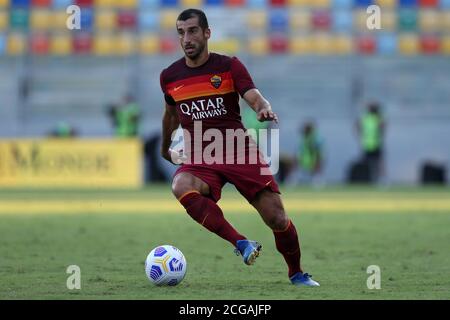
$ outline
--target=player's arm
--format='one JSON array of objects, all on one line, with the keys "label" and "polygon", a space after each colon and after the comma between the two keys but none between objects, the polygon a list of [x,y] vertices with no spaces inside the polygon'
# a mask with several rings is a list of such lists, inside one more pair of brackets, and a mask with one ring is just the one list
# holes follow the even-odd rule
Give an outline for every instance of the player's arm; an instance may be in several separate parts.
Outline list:
[{"label": "player's arm", "polygon": [[170,148],[172,142],[171,138],[174,131],[178,129],[179,123],[179,119],[174,106],[168,105],[166,102],[164,112],[162,120],[162,134],[161,153],[162,157],[168,161],[173,162],[172,154],[171,156],[172,151]]},{"label": "player's arm", "polygon": [[243,96],[244,99],[251,108],[255,111],[257,115],[257,119],[261,122],[266,121],[274,121],[278,124],[278,116],[273,112],[270,104],[262,95],[258,89],[254,88],[247,91]]}]

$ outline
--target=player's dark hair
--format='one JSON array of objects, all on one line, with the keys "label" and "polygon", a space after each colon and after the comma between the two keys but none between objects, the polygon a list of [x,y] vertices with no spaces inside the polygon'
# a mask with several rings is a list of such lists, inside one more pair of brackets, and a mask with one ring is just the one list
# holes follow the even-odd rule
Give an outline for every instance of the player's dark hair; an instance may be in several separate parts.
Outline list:
[{"label": "player's dark hair", "polygon": [[185,21],[189,19],[194,17],[198,17],[199,25],[202,29],[203,30],[204,30],[210,27],[209,26],[207,18],[205,14],[202,10],[190,8],[191,9],[187,9],[180,13],[177,19],[177,21]]}]

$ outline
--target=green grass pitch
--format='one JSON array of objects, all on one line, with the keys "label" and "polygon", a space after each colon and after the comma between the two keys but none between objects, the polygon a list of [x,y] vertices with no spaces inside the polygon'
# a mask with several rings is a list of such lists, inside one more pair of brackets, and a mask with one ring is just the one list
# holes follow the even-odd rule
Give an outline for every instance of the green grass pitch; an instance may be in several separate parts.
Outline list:
[{"label": "green grass pitch", "polygon": [[[253,266],[245,266],[228,243],[207,231],[191,219],[174,200],[167,185],[159,185],[139,190],[46,190],[0,190],[0,299],[284,299],[450,299],[450,193],[448,188],[397,188],[383,189],[336,187],[317,190],[303,188],[282,190],[288,213],[298,229],[302,247],[302,265],[322,286],[318,288],[298,288],[289,284],[283,258],[276,250],[272,234],[255,211],[251,209],[233,188],[225,188],[223,198],[225,215],[238,230],[249,238],[260,241],[263,245],[262,253]],[[171,244],[181,249],[186,256],[188,269],[184,282],[175,287],[155,287],[146,278],[144,271],[144,259],[151,249],[160,244]],[[77,264],[81,269],[81,290],[68,290],[66,267]],[[381,289],[368,289],[366,283],[370,275],[366,272],[369,265],[378,265],[381,270]]]}]

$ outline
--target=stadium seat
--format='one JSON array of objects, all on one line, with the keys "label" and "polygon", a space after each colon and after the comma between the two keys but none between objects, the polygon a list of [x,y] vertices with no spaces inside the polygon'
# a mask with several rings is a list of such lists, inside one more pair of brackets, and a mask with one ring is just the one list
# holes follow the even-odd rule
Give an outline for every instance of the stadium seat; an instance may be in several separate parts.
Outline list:
[{"label": "stadium seat", "polygon": [[50,28],[51,28],[51,11],[44,9],[34,9],[36,10],[31,10],[30,22],[30,26],[32,30],[46,30]]},{"label": "stadium seat", "polygon": [[106,56],[113,55],[115,51],[115,47],[116,39],[111,35],[113,34],[106,33],[104,34],[97,34],[94,39],[93,44],[93,52],[95,55],[102,56]]},{"label": "stadium seat", "polygon": [[275,34],[271,35],[269,39],[269,43],[270,53],[275,54],[284,54],[288,52],[289,46],[289,41],[284,34]]},{"label": "stadium seat", "polygon": [[1,32],[7,29],[9,24],[9,16],[7,11],[5,10],[0,10],[0,32]]},{"label": "stadium seat", "polygon": [[439,3],[439,0],[419,0],[419,6],[422,7],[437,7]]},{"label": "stadium seat", "polygon": [[306,36],[295,36],[290,39],[289,44],[289,50],[291,54],[296,55],[307,55],[312,53],[312,42],[310,37]]},{"label": "stadium seat", "polygon": [[136,9],[138,4],[138,0],[118,0],[120,1],[116,1],[115,4],[116,7],[122,9]]},{"label": "stadium seat", "polygon": [[332,21],[332,28],[334,31],[341,32],[350,32],[352,29],[353,24],[351,11],[349,10],[344,10],[340,9],[338,10],[334,10],[332,14],[333,14]]},{"label": "stadium seat", "polygon": [[11,7],[16,8],[20,7],[21,8],[28,9],[30,7],[31,3],[31,1],[29,0],[10,0]]},{"label": "stadium seat", "polygon": [[417,13],[415,10],[409,9],[401,9],[399,13],[399,30],[402,31],[415,31],[417,28]]},{"label": "stadium seat", "polygon": [[417,35],[416,35],[412,33],[408,33],[406,34],[400,34],[399,36],[399,40],[398,44],[399,52],[404,55],[417,55],[419,52],[419,41]]},{"label": "stadium seat", "polygon": [[178,49],[178,43],[177,39],[169,36],[162,36],[160,39],[160,49],[162,54],[171,54],[175,53]]},{"label": "stadium seat", "polygon": [[314,11],[312,14],[312,24],[314,29],[319,30],[329,30],[330,28],[331,22],[331,18],[329,12],[324,10],[319,10],[321,11]]},{"label": "stadium seat", "polygon": [[375,0],[374,3],[382,8],[396,8],[398,3],[398,0]]},{"label": "stadium seat", "polygon": [[94,13],[92,9],[88,7],[82,7],[81,10],[80,24],[82,30],[88,31],[92,30],[94,22],[93,20],[94,18]]},{"label": "stadium seat", "polygon": [[9,7],[10,3],[10,0],[0,0],[0,8],[5,8]]},{"label": "stadium seat", "polygon": [[142,35],[139,39],[139,53],[145,55],[153,55],[158,53],[159,51],[160,44],[159,39],[156,35],[152,34],[144,34],[146,35]]},{"label": "stadium seat", "polygon": [[50,46],[50,42],[48,36],[44,33],[39,33],[35,34],[32,34],[30,38],[30,50],[32,54],[37,55],[47,55],[49,51]]},{"label": "stadium seat", "polygon": [[79,6],[80,7],[92,7],[93,5],[93,0],[74,0],[73,2],[74,4]]},{"label": "stadium seat", "polygon": [[176,10],[162,10],[160,13],[160,28],[164,30],[174,30],[175,28],[176,20],[179,14],[180,13]]},{"label": "stadium seat", "polygon": [[267,24],[267,11],[265,10],[256,10],[254,11],[250,10],[247,16],[247,20],[248,26],[252,29],[264,30],[266,28]]},{"label": "stadium seat", "polygon": [[234,55],[238,53],[240,49],[240,43],[238,39],[234,38],[230,39],[226,39],[219,41],[210,41],[209,46],[210,50],[219,53],[223,54]]},{"label": "stadium seat", "polygon": [[51,21],[52,27],[54,30],[67,30],[67,24],[66,26],[68,16],[65,10],[60,10],[56,11],[53,11],[52,13],[52,17]]},{"label": "stadium seat", "polygon": [[289,19],[288,12],[285,10],[270,10],[269,13],[270,14],[269,19],[269,26],[270,30],[280,32],[284,32],[288,30],[289,24]]},{"label": "stadium seat", "polygon": [[450,32],[450,10],[446,10],[441,12],[441,18],[439,19],[441,22],[441,30],[448,33]]},{"label": "stadium seat", "polygon": [[353,23],[354,29],[358,31],[365,32],[368,30],[367,27],[367,17],[366,9],[357,9],[353,10]]},{"label": "stadium seat", "polygon": [[224,2],[224,0],[204,0],[205,5],[208,6],[222,6]]},{"label": "stadium seat", "polygon": [[450,9],[450,0],[440,0],[439,7],[442,9]]},{"label": "stadium seat", "polygon": [[94,0],[93,5],[94,3],[94,7],[99,8],[103,8],[112,9],[116,7],[116,4],[117,0]]},{"label": "stadium seat", "polygon": [[399,0],[399,6],[402,7],[413,7],[417,6],[417,0]]},{"label": "stadium seat", "polygon": [[178,5],[178,0],[161,0],[160,5],[163,7],[177,7]]},{"label": "stadium seat", "polygon": [[441,40],[441,53],[445,55],[450,55],[450,35],[446,35],[448,36],[443,36]]},{"label": "stadium seat", "polygon": [[440,49],[440,40],[437,36],[429,35],[425,35],[421,37],[420,42],[421,52],[424,54],[435,54],[439,53]]},{"label": "stadium seat", "polygon": [[159,14],[157,13],[153,10],[143,10],[139,12],[139,18],[138,16],[139,22],[139,26],[140,30],[148,31],[149,30],[157,30],[159,26]]},{"label": "stadium seat", "polygon": [[95,16],[95,28],[100,31],[110,30],[114,30],[117,26],[117,21],[116,12],[112,10],[97,10],[97,12]]},{"label": "stadium seat", "polygon": [[92,49],[93,43],[91,34],[86,32],[81,32],[75,34],[72,39],[74,53],[79,54],[88,54],[92,52]]},{"label": "stadium seat", "polygon": [[381,15],[381,27],[383,31],[393,31],[397,30],[397,26],[398,18],[396,11],[389,11],[385,10]]},{"label": "stadium seat", "polygon": [[344,9],[348,9],[352,8],[353,4],[353,0],[333,0],[331,5],[333,8]]},{"label": "stadium seat", "polygon": [[419,11],[418,22],[419,20],[420,31],[426,33],[439,31],[439,21],[440,16],[436,10],[424,9]]},{"label": "stadium seat", "polygon": [[313,0],[315,1],[311,1],[310,6],[314,8],[322,8],[320,9],[330,8],[332,0]]},{"label": "stadium seat", "polygon": [[115,48],[115,52],[116,54],[124,56],[134,54],[136,51],[136,43],[134,35],[130,33],[121,33],[117,38]]},{"label": "stadium seat", "polygon": [[136,27],[137,23],[136,11],[132,10],[123,10],[125,11],[120,10],[117,15],[117,24],[119,28],[124,29],[133,29]]},{"label": "stadium seat", "polygon": [[374,2],[373,0],[354,0],[354,6],[357,7],[361,7],[366,8],[371,5],[375,3]]},{"label": "stadium seat", "polygon": [[224,4],[229,7],[240,7],[245,5],[245,0],[224,0]]},{"label": "stadium seat", "polygon": [[139,9],[142,9],[155,8],[159,7],[160,0],[139,0],[138,7],[139,5]]},{"label": "stadium seat", "polygon": [[347,55],[351,54],[354,51],[353,38],[346,34],[339,34],[334,37],[333,44],[333,50],[334,54],[341,55]]},{"label": "stadium seat", "polygon": [[257,55],[264,55],[268,53],[269,51],[269,47],[267,38],[264,36],[253,36],[249,39],[248,44],[248,51],[250,54]]},{"label": "stadium seat", "polygon": [[4,34],[0,34],[0,56],[4,55],[6,51],[6,36]]},{"label": "stadium seat", "polygon": [[50,54],[60,56],[66,56],[71,54],[72,52],[72,38],[68,35],[53,35],[50,41]]},{"label": "stadium seat", "polygon": [[311,29],[311,14],[309,10],[290,10],[290,16],[289,18],[291,31],[307,31]]},{"label": "stadium seat", "polygon": [[31,3],[32,6],[35,7],[50,7],[52,2],[52,0],[32,0]]},{"label": "stadium seat", "polygon": [[378,53],[385,55],[389,54],[393,54],[397,52],[397,38],[395,33],[382,33],[378,35],[377,41],[377,45]]},{"label": "stadium seat", "polygon": [[69,6],[73,4],[73,1],[71,0],[53,0],[52,3],[52,7],[55,9],[64,9],[64,10]]},{"label": "stadium seat", "polygon": [[321,32],[313,35],[312,40],[312,45],[313,53],[317,55],[329,55],[333,54],[334,49],[331,35],[327,33],[323,33]]},{"label": "stadium seat", "polygon": [[357,37],[356,41],[358,52],[362,54],[369,55],[374,54],[376,51],[376,42],[372,35],[363,35]]},{"label": "stadium seat", "polygon": [[183,7],[188,8],[192,8],[201,7],[203,4],[203,0],[180,0],[180,5]]},{"label": "stadium seat", "polygon": [[6,49],[7,54],[12,56],[21,55],[25,53],[27,49],[27,42],[26,37],[24,34],[20,33],[10,33],[7,40]]},{"label": "stadium seat", "polygon": [[28,29],[29,23],[29,12],[28,10],[20,9],[13,9],[11,10],[10,19],[10,27],[13,29]]}]

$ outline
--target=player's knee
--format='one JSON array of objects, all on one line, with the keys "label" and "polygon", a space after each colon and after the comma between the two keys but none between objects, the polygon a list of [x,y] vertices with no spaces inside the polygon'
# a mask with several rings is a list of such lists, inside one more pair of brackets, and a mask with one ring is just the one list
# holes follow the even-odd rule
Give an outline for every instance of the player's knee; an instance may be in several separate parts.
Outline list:
[{"label": "player's knee", "polygon": [[189,181],[189,180],[181,176],[176,176],[173,181],[172,184],[172,192],[174,196],[178,199],[188,192],[193,190],[194,189],[192,185]]}]

